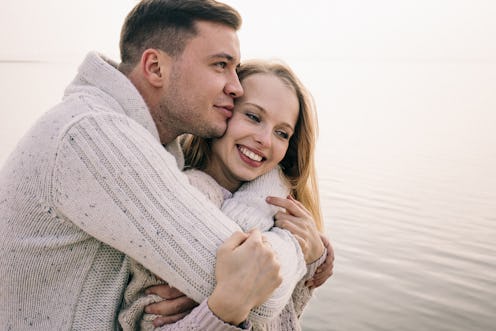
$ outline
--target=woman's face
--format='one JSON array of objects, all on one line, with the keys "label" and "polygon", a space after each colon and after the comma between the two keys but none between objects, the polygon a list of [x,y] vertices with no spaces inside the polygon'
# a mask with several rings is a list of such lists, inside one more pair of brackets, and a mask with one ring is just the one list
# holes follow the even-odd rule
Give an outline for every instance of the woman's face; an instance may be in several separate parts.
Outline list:
[{"label": "woman's face", "polygon": [[279,78],[272,74],[254,74],[245,78],[242,83],[244,90],[244,96],[236,100],[233,116],[228,123],[227,129],[223,137],[214,140],[212,144],[212,156],[206,171],[218,181],[222,186],[231,191],[237,190],[242,182],[252,180],[272,170],[284,157],[288,147],[289,141],[294,132],[298,116],[299,106],[298,100],[293,89],[289,87]]}]

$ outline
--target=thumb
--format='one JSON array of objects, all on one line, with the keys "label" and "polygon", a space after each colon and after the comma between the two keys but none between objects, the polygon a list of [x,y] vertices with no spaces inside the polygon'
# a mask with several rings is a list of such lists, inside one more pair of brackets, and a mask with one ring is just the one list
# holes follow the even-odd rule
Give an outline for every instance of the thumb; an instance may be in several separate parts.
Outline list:
[{"label": "thumb", "polygon": [[252,228],[247,235],[247,240],[257,242],[262,242],[262,236],[261,231],[257,228]]},{"label": "thumb", "polygon": [[222,245],[222,247],[229,250],[233,250],[239,246],[244,242],[245,242],[249,235],[245,233],[240,231],[235,231]]}]

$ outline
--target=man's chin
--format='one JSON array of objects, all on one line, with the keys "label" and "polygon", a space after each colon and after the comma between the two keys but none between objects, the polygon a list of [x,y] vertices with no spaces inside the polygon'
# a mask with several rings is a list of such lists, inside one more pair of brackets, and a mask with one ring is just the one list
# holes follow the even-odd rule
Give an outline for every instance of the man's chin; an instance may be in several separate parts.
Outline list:
[{"label": "man's chin", "polygon": [[227,125],[225,122],[224,125],[219,125],[211,128],[203,137],[206,138],[219,138],[223,136],[226,131],[227,127]]}]

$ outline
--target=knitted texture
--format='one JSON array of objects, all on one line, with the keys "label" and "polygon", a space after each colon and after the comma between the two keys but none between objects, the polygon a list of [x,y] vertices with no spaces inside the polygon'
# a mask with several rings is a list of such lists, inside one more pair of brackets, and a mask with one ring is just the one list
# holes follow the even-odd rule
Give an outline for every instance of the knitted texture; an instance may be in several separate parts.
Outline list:
[{"label": "knitted texture", "polygon": [[[144,291],[147,287],[164,283],[150,272],[137,263],[131,262],[132,279],[125,291],[124,299],[124,307],[118,316],[124,331],[138,330],[149,331],[154,330],[152,322],[156,315],[143,313],[145,306],[153,302],[161,301],[156,295],[145,295]],[[267,189],[272,195],[281,196],[286,195],[288,190],[279,170],[275,169],[252,183],[245,183],[235,195],[241,191],[242,207],[246,199],[251,202],[251,217],[246,217],[244,213],[235,212],[233,216],[241,216],[236,222],[243,222],[247,228],[263,227],[265,231],[272,227],[267,221],[261,220],[260,216],[272,215],[268,210],[264,195],[259,194],[260,190]],[[307,274],[295,287],[290,299],[278,316],[262,321],[250,315],[249,320],[253,325],[253,330],[300,330],[299,318],[306,304],[310,300],[312,293],[303,283],[313,276],[317,267],[322,264],[326,256],[326,251],[322,256],[307,268]],[[225,191],[212,177],[201,171],[193,169],[185,171],[191,183],[197,187],[219,207],[233,201],[227,200],[224,203]],[[298,244],[292,235],[285,230],[273,227],[272,231],[264,233],[277,252],[281,248],[294,248],[294,253],[298,256],[302,254]],[[290,258],[292,254],[285,254],[277,257],[281,264],[281,274],[287,278],[286,272],[293,272],[288,266],[297,264],[300,259]],[[175,329],[176,325],[171,325],[162,329]],[[234,203],[229,203],[230,207],[234,207]],[[230,208],[230,212],[236,210],[236,208]]]},{"label": "knitted texture", "polygon": [[279,167],[251,181],[244,184],[234,193],[235,199],[229,199],[224,202],[222,208],[223,212],[235,221],[245,232],[254,227],[258,227],[262,231],[266,231],[274,226],[273,217],[280,208],[269,204],[265,202],[266,196],[271,196],[286,197],[289,193],[288,183],[285,180]]},{"label": "knitted texture", "polygon": [[[196,301],[201,302],[211,294],[215,284],[214,267],[217,247],[233,233],[241,228],[189,184],[187,177],[178,169],[176,159],[161,146],[155,126],[144,101],[131,82],[110,63],[95,53],[90,53],[80,67],[78,74],[66,91],[62,102],[44,115],[25,135],[0,171],[0,306],[0,320],[4,329],[23,330],[109,330],[117,328],[117,315],[129,272],[128,256]],[[275,292],[268,301],[254,312],[256,319],[264,320],[277,315],[284,307],[286,298],[301,275],[294,270],[294,278],[284,280],[279,292]],[[211,322],[208,311],[197,316],[190,323],[198,326],[202,318]]]},{"label": "knitted texture", "polygon": [[188,177],[190,183],[194,186],[201,192],[215,205],[220,209],[224,201],[227,196],[231,197],[233,195],[217,183],[216,180],[204,172],[194,169],[189,169],[184,172]]}]

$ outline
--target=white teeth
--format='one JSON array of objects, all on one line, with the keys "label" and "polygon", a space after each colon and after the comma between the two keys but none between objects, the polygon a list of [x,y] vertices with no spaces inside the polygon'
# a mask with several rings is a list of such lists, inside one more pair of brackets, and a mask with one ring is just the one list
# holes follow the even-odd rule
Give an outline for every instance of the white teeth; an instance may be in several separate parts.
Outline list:
[{"label": "white teeth", "polygon": [[258,162],[262,161],[262,156],[258,155],[247,149],[243,147],[240,147],[239,149],[242,153],[243,154],[249,158],[255,161],[259,161]]}]

